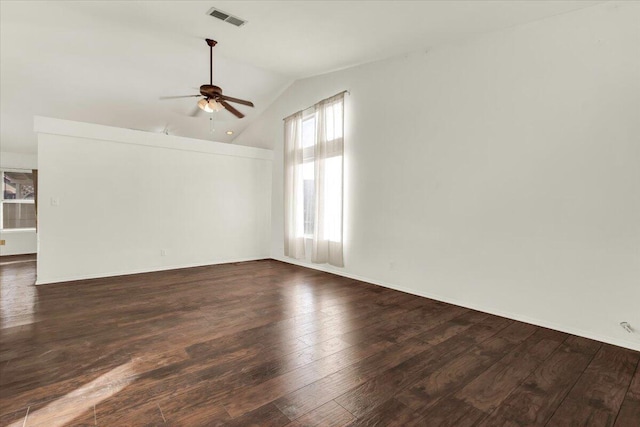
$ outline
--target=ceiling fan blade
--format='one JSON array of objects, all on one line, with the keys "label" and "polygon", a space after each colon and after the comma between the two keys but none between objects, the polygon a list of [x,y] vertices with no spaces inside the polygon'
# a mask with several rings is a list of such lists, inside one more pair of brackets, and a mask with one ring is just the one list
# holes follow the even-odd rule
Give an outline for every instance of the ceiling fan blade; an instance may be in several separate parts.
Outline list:
[{"label": "ceiling fan blade", "polygon": [[221,98],[218,102],[225,107],[226,111],[227,110],[239,118],[243,118],[245,115],[223,100]]},{"label": "ceiling fan blade", "polygon": [[161,100],[176,99],[185,98],[198,97],[202,95],[186,95],[184,96],[165,96],[158,98]]},{"label": "ceiling fan blade", "polygon": [[236,98],[231,97],[224,95],[220,94],[222,95],[218,95],[218,99],[219,98],[225,101],[237,103],[248,106],[253,107],[255,106],[252,102]]},{"label": "ceiling fan blade", "polygon": [[197,117],[203,113],[203,110],[197,105],[196,105],[189,115],[191,117]]}]

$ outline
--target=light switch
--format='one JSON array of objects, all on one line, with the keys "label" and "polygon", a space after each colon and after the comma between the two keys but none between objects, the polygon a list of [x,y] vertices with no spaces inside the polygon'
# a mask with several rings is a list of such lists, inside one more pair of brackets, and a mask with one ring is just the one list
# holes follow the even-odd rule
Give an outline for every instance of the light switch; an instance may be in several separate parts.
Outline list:
[{"label": "light switch", "polygon": [[51,206],[59,206],[59,198],[57,197],[51,197],[50,202],[51,202]]}]

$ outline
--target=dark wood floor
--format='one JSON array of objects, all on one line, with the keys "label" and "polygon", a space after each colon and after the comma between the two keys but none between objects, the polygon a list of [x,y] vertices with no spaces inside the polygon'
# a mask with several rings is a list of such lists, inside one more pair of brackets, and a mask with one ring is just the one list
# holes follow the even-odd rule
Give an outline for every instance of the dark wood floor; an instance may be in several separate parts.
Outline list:
[{"label": "dark wood floor", "polygon": [[141,426],[145,425],[316,426],[372,425],[425,426],[640,426],[640,376],[637,352],[303,268],[269,260],[35,287],[35,262],[29,256],[1,259],[0,424],[14,426]]}]

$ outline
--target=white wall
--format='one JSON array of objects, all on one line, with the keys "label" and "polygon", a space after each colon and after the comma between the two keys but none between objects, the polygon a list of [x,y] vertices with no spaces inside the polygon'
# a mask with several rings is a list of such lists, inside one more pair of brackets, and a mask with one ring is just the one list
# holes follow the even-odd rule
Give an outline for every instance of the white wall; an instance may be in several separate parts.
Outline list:
[{"label": "white wall", "polygon": [[296,82],[257,122],[236,139],[240,142],[264,139],[275,145],[272,212],[272,257],[284,260],[283,243],[282,118],[346,88],[352,93],[346,97],[345,210],[345,268],[331,271],[426,296],[640,350],[640,336],[624,332],[618,322],[628,321],[640,331],[640,105],[640,3],[616,1],[409,56],[353,68]]},{"label": "white wall", "polygon": [[39,190],[39,247],[37,273],[37,284],[63,281],[269,257],[272,152],[267,150],[46,118],[36,118],[40,185]]},{"label": "white wall", "polygon": [[0,168],[15,169],[20,169],[29,170],[37,168],[37,155],[29,153],[19,153],[3,151],[0,151]]},{"label": "white wall", "polygon": [[[12,230],[0,230],[0,240],[5,240],[5,245],[0,245],[0,256],[10,255],[31,254],[36,253],[37,247],[37,239],[35,230],[24,230],[20,229]],[[35,154],[0,151],[0,169],[12,169],[31,170],[37,168],[37,157]]]}]

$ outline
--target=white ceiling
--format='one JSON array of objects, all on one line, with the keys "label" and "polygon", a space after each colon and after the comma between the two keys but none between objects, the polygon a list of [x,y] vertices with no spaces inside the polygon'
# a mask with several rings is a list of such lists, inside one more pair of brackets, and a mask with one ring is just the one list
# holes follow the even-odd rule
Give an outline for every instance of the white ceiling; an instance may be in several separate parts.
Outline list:
[{"label": "white ceiling", "polygon": [[[0,1],[0,146],[1,151],[36,152],[36,140],[32,130],[34,114],[158,132],[167,127],[170,133],[195,138],[230,142],[294,80],[410,52],[590,6],[602,1],[476,1],[43,1]],[[159,96],[196,94],[198,86],[208,82],[208,50],[204,37],[217,39],[214,80],[228,95],[252,100],[257,108],[237,107],[248,115],[241,121],[224,111],[214,114],[214,132],[210,131],[209,115],[193,118],[187,116],[197,99],[158,101]],[[206,11],[213,6],[250,21],[239,28],[206,15]],[[226,130],[233,130],[236,135],[226,136]]]}]

